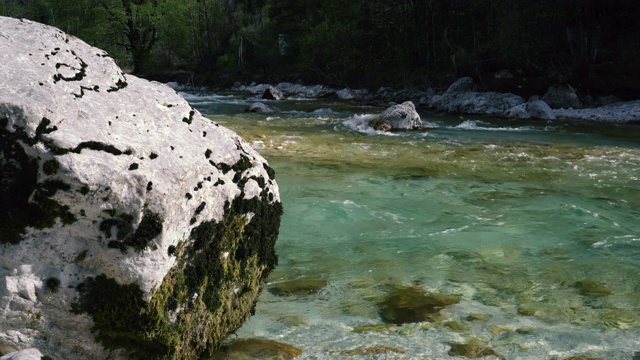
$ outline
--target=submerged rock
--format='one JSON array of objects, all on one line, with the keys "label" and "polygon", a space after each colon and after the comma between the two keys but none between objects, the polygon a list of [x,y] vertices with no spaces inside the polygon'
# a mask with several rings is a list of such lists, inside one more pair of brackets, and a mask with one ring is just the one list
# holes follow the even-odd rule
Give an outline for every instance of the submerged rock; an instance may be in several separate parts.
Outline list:
[{"label": "submerged rock", "polygon": [[406,352],[399,348],[379,344],[375,344],[375,345],[363,347],[360,347],[353,349],[334,352],[335,355],[344,356],[374,356],[386,354],[403,354]]},{"label": "submerged rock", "polygon": [[573,285],[578,291],[581,295],[593,297],[600,297],[610,295],[612,292],[605,284],[595,280],[589,279],[584,279],[576,282]]},{"label": "submerged rock", "polygon": [[214,360],[218,359],[235,360],[265,359],[274,360],[286,360],[293,359],[303,353],[301,350],[291,345],[272,340],[260,339],[239,339],[223,347],[210,358]]},{"label": "submerged rock", "polygon": [[318,292],[327,285],[327,281],[323,279],[314,279],[300,278],[302,279],[289,280],[268,285],[268,291],[275,295],[279,296],[300,295],[307,295],[314,294]]},{"label": "submerged rock", "polygon": [[371,126],[376,130],[388,131],[395,130],[403,130],[420,128],[422,124],[420,117],[415,108],[414,104],[410,101],[406,101],[401,104],[392,105],[378,116],[371,119]]},{"label": "submerged rock", "polygon": [[489,356],[494,356],[500,359],[506,359],[502,355],[498,353],[494,350],[486,346],[482,341],[478,339],[472,338],[463,344],[455,343],[450,343],[451,348],[448,353],[451,356],[460,356],[468,358],[481,358]]},{"label": "submerged rock", "polygon": [[248,106],[243,110],[246,112],[261,113],[270,114],[277,113],[278,111],[271,107],[263,103],[257,102]]},{"label": "submerged rock", "polygon": [[422,288],[415,286],[403,286],[392,289],[383,301],[379,304],[379,313],[384,322],[396,324],[411,323],[432,320],[434,315],[447,306],[458,303],[460,299],[435,293],[428,293]]},{"label": "submerged rock", "polygon": [[218,347],[222,339],[241,325],[251,314],[266,276],[276,265],[275,245],[282,209],[274,173],[265,160],[236,134],[206,119],[169,87],[125,74],[106,53],[54,28],[29,21],[0,17],[0,146],[0,317],[0,342],[16,349],[37,347],[43,355],[61,359],[134,358],[193,359]]}]

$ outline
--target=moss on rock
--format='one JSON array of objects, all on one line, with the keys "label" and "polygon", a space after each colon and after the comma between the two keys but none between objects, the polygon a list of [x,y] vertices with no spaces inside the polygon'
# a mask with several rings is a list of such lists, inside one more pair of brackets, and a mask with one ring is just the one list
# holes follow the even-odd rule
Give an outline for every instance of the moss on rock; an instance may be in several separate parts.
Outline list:
[{"label": "moss on rock", "polygon": [[[77,312],[85,312],[93,317],[95,324],[92,329],[97,339],[108,349],[123,348],[139,359],[196,359],[204,355],[210,355],[219,348],[224,337],[239,328],[253,311],[264,279],[277,264],[275,246],[283,207],[279,202],[269,204],[265,190],[260,197],[247,200],[240,196],[225,206],[225,216],[221,222],[208,221],[194,228],[186,245],[174,248],[173,253],[179,257],[178,263],[167,275],[148,303],[143,300],[140,288],[134,284],[119,284],[103,275],[87,279],[75,308]],[[246,213],[254,213],[249,222]]]}]

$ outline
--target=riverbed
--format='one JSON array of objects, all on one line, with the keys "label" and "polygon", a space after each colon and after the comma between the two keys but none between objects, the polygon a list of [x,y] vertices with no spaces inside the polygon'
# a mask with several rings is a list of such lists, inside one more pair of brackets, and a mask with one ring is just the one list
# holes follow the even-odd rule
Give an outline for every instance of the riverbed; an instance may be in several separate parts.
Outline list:
[{"label": "riverbed", "polygon": [[[563,121],[514,121],[475,116],[421,113],[425,131],[384,133],[369,128],[362,119],[385,110],[344,101],[295,99],[268,103],[282,112],[275,114],[244,114],[243,107],[257,100],[244,93],[181,93],[197,109],[213,121],[234,130],[254,145],[275,170],[285,211],[277,244],[279,265],[269,278],[253,317],[237,332],[237,338],[264,338],[291,344],[304,352],[299,359],[369,358],[384,359],[455,359],[454,344],[476,344],[508,359],[564,359],[574,356],[614,359],[640,358],[640,126],[634,125]],[[399,289],[414,289],[407,293],[437,294],[458,300],[419,321],[391,321],[384,316],[390,295]]]}]

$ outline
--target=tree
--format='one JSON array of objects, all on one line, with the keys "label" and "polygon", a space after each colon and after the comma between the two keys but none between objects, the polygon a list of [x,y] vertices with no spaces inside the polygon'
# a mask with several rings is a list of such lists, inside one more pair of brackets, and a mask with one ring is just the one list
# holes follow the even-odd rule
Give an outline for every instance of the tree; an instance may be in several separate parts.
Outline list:
[{"label": "tree", "polygon": [[159,4],[165,0],[97,0],[99,4],[108,16],[108,23],[115,32],[116,45],[122,45],[130,54],[133,62],[133,73],[139,74],[145,72],[145,68],[150,54],[158,38]]}]

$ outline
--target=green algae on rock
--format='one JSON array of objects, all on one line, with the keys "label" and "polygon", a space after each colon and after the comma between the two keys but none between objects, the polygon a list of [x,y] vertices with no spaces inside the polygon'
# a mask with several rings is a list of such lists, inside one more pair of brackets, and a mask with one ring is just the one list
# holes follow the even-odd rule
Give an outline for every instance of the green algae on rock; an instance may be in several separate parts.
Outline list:
[{"label": "green algae on rock", "polygon": [[415,286],[402,286],[393,288],[385,298],[379,305],[379,312],[382,319],[388,323],[401,324],[406,323],[419,322],[433,319],[433,316],[446,306],[458,303],[460,299],[436,293],[427,293],[423,288]]},{"label": "green algae on rock", "polygon": [[386,354],[403,354],[406,352],[399,348],[386,345],[377,344],[369,346],[365,346],[352,349],[333,352],[333,354],[340,356],[376,356]]},{"label": "green algae on rock", "polygon": [[574,282],[573,288],[576,288],[581,295],[593,297],[601,297],[606,296],[612,294],[612,292],[607,285],[599,281],[591,279],[585,279]]},{"label": "green algae on rock", "polygon": [[[274,247],[278,231],[265,231],[261,224],[267,222],[277,229],[282,211],[281,203],[267,204],[263,194],[263,203],[237,198],[232,205],[226,206],[227,214],[221,223],[207,222],[194,229],[190,241],[191,245],[175,250],[183,252],[180,263],[171,270],[149,302],[144,301],[142,291],[134,283],[123,285],[103,275],[87,278],[80,290],[80,301],[73,306],[76,312],[87,312],[94,320],[93,331],[98,341],[108,349],[124,349],[139,359],[196,359],[202,354],[212,354],[220,345],[225,336],[239,327],[253,310],[261,287],[261,282],[277,263]],[[272,250],[266,253],[250,246],[248,236],[256,236],[252,244],[258,244]],[[243,212],[251,209],[254,215],[250,223]]]},{"label": "green algae on rock", "polygon": [[450,343],[451,348],[448,353],[451,356],[460,356],[468,358],[481,358],[489,356],[494,356],[500,359],[505,359],[502,355],[498,353],[494,350],[486,346],[486,345],[482,340],[475,338],[471,338],[467,340],[467,342],[462,344],[458,343]]},{"label": "green algae on rock", "polygon": [[303,353],[303,351],[291,345],[272,340],[262,339],[239,339],[221,347],[219,351],[216,352],[206,359],[219,360],[223,359],[232,360],[266,359],[275,360],[286,360],[293,359]]}]

